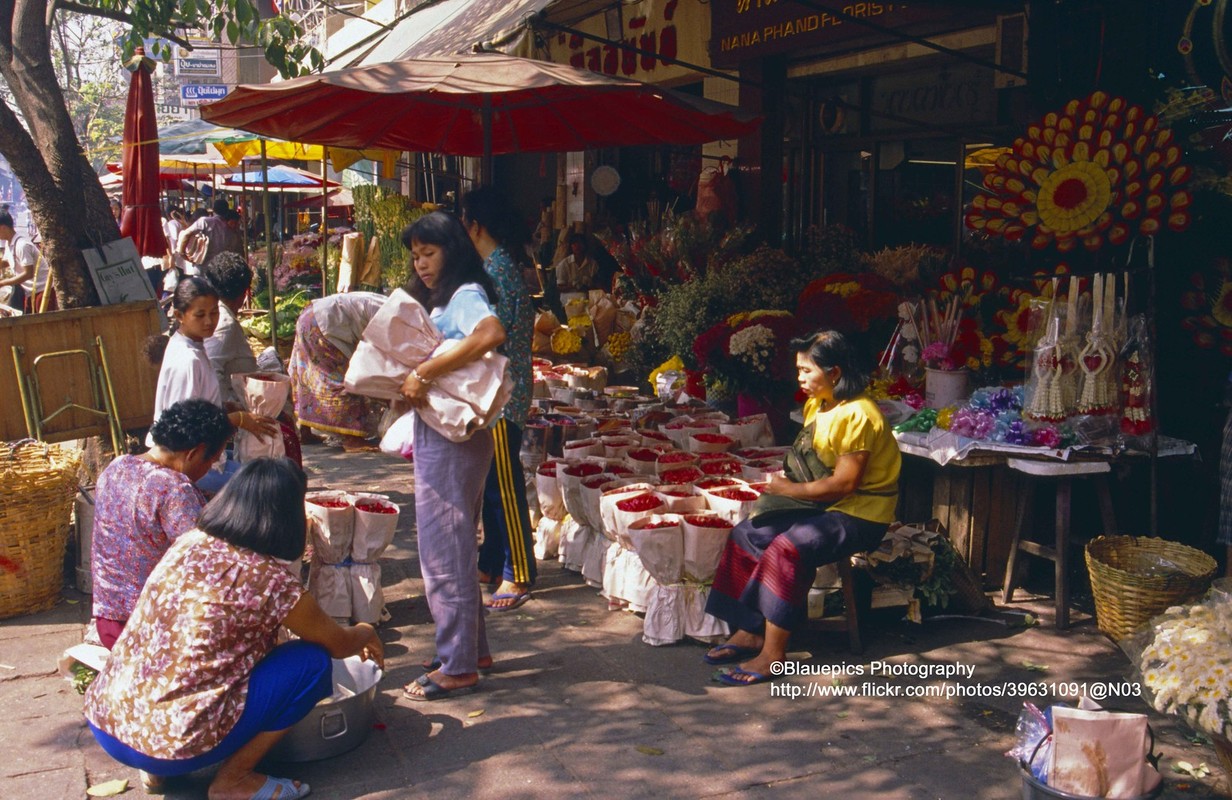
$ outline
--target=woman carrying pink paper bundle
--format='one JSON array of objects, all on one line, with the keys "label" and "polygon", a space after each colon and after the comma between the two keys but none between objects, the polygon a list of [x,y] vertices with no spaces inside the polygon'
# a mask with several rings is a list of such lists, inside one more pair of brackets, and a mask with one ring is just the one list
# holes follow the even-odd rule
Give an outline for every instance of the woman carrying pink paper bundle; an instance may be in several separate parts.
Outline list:
[{"label": "woman carrying pink paper bundle", "polygon": [[[415,503],[420,564],[427,600],[436,625],[436,657],[429,671],[406,687],[403,695],[414,701],[437,700],[473,691],[478,683],[478,671],[492,663],[485,631],[481,591],[477,579],[477,538],[485,480],[495,452],[492,431],[482,428],[464,441],[452,442],[415,415]],[[429,311],[431,319],[445,338],[459,341],[456,346],[419,364],[404,380],[401,392],[413,407],[421,408],[427,403],[429,387],[442,376],[479,359],[505,342],[507,334],[494,309],[499,296],[463,225],[455,218],[440,211],[422,217],[402,232],[402,243],[411,251],[413,272],[405,290]]]},{"label": "woman carrying pink paper bundle", "polygon": [[345,451],[373,450],[365,440],[375,432],[370,424],[376,401],[346,392],[343,381],[349,361],[366,327],[387,300],[384,295],[368,292],[349,292],[315,300],[298,316],[296,334],[289,366],[296,416],[301,427],[339,436]]}]

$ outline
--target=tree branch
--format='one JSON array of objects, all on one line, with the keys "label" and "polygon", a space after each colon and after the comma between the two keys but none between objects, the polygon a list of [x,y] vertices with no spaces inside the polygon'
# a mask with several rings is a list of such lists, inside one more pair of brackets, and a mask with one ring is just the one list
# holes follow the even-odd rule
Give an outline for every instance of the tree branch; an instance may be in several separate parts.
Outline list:
[{"label": "tree branch", "polygon": [[[52,5],[57,9],[89,16],[100,17],[132,25],[131,15],[120,11],[81,4],[72,0],[57,0]],[[190,50],[194,48],[189,40],[169,31],[159,31],[155,33],[161,38],[164,38]]]}]

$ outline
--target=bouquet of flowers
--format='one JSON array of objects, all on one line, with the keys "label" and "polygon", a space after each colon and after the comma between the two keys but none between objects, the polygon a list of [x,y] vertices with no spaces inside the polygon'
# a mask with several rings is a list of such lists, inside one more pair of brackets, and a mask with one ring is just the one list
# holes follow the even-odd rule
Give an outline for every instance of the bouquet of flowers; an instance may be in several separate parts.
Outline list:
[{"label": "bouquet of flowers", "polygon": [[897,316],[898,296],[892,283],[881,276],[871,273],[836,273],[811,281],[802,292],[797,307],[796,316],[801,330],[811,330],[824,327],[846,333],[867,332],[875,326],[892,324]]},{"label": "bouquet of flowers", "polygon": [[[1205,602],[1193,606],[1169,608],[1153,621],[1145,636],[1146,645],[1135,661],[1141,672],[1144,684],[1152,694],[1152,704],[1159,712],[1177,714],[1208,733],[1226,738],[1232,735],[1232,670],[1227,666],[1229,650],[1232,646],[1232,600],[1227,592],[1214,589]],[[1131,640],[1130,648],[1143,639]]]},{"label": "bouquet of flowers", "polygon": [[790,383],[795,373],[788,351],[788,345],[796,330],[795,321],[790,312],[761,310],[735,314],[700,334],[694,342],[694,355],[701,368],[706,371],[709,382],[722,384],[734,392],[772,393],[774,386]]}]

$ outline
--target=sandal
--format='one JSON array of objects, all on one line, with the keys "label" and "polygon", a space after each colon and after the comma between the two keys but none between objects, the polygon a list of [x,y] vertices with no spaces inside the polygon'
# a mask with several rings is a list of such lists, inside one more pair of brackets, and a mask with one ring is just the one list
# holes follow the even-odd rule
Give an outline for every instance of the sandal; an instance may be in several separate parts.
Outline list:
[{"label": "sandal", "polygon": [[403,696],[412,701],[434,701],[474,693],[478,688],[478,684],[447,689],[440,685],[425,674],[416,679],[414,683],[422,687],[422,693],[411,693],[408,687],[404,689]]}]

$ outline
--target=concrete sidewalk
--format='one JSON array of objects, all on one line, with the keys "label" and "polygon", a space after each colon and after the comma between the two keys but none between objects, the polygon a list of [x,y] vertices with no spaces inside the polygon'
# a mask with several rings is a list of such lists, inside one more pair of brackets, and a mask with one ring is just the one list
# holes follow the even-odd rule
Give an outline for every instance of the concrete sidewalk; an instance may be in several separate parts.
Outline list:
[{"label": "concrete sidewalk", "polygon": [[[863,668],[864,676],[844,678],[855,696],[820,697],[835,684],[828,675],[793,676],[768,687],[728,688],[712,682],[699,644],[652,648],[640,642],[641,618],[625,612],[609,612],[595,590],[553,563],[543,563],[533,601],[512,612],[488,616],[497,668],[476,694],[431,704],[402,700],[400,687],[421,673],[418,663],[433,654],[432,630],[415,561],[410,464],[381,454],[347,455],[318,446],[304,450],[313,487],[386,492],[405,508],[397,538],[381,564],[391,620],[380,629],[389,660],[378,698],[380,723],[363,746],[337,758],[311,764],[270,764],[270,772],[305,779],[320,798],[455,798],[631,797],[972,798],[995,800],[1022,796],[1017,767],[1002,755],[1012,744],[1015,721],[1024,699],[1045,707],[1053,699],[1016,684],[1079,682],[1115,685],[1131,679],[1127,659],[1080,612],[1067,632],[1053,630],[1049,597],[1014,603],[1044,620],[1039,627],[1014,629],[994,621],[951,619],[916,625],[885,616],[872,620],[862,656],[849,655],[843,634],[801,634],[793,643],[794,656],[814,671]],[[136,772],[112,761],[98,748],[81,718],[81,700],[55,672],[58,654],[79,640],[89,614],[90,597],[66,588],[62,603],[49,612],[0,622],[0,739],[6,746],[0,764],[0,796],[19,798],[82,798],[87,786],[122,777],[131,781],[126,797],[144,797]],[[1228,781],[1211,746],[1191,742],[1183,725],[1151,712],[1167,798],[1227,797]],[[975,693],[1005,689],[1003,697],[915,698],[879,696],[941,681],[867,675],[879,662],[973,666],[973,676],[952,681]],[[208,773],[174,784],[168,798],[204,798]],[[1206,763],[1212,774],[1202,779],[1172,772],[1175,762]],[[1107,707],[1147,712],[1143,700],[1109,697]],[[784,687],[804,696],[783,696]]]}]

